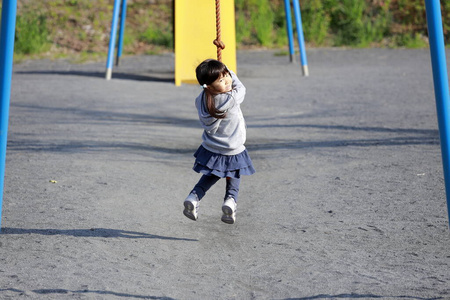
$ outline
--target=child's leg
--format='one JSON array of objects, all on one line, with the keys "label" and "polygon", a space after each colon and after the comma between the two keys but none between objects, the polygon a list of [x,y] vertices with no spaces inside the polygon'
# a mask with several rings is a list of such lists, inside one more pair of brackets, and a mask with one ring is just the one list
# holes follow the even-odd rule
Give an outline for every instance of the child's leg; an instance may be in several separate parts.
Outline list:
[{"label": "child's leg", "polygon": [[213,175],[211,176],[203,175],[199,181],[191,192],[185,200],[184,205],[185,208],[183,212],[185,216],[192,220],[196,221],[198,217],[199,201],[203,198],[206,192],[221,178]]},{"label": "child's leg", "polygon": [[201,200],[209,189],[221,178],[214,175],[207,176],[209,175],[203,175],[195,186],[193,190],[197,195],[198,199]]},{"label": "child's leg", "polygon": [[240,182],[240,178],[231,178],[227,177],[226,182],[226,189],[225,200],[222,206],[223,215],[221,219],[224,222],[230,224],[234,224],[236,217],[236,210],[237,204],[236,204],[238,196]]},{"label": "child's leg", "polygon": [[225,200],[230,196],[234,198],[235,202],[237,202],[239,190],[240,182],[240,178],[233,178],[227,177],[226,180],[226,189]]}]

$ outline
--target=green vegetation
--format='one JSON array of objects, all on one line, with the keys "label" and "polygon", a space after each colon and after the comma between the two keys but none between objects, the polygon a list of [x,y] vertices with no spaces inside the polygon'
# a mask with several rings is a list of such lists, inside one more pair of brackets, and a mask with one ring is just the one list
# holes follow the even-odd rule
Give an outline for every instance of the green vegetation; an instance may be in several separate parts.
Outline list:
[{"label": "green vegetation", "polygon": [[[427,46],[427,30],[424,0],[300,0],[305,41],[309,47],[332,46],[371,47],[397,47],[418,48]],[[18,0],[18,14],[17,18],[15,52],[18,57],[29,56],[46,56],[51,57],[78,56],[84,59],[90,56],[106,55],[109,39],[109,31],[114,0],[44,0],[38,1]],[[173,0],[129,0],[127,15],[127,25],[124,40],[124,52],[131,54],[154,53],[173,50]],[[235,0],[236,14],[236,39],[239,48],[254,47],[279,48],[287,45],[284,0]],[[443,14],[445,42],[450,44],[450,1],[440,1]]]},{"label": "green vegetation", "polygon": [[161,46],[172,49],[174,45],[173,42],[173,35],[171,32],[172,29],[167,25],[162,28],[160,28],[153,24],[149,24],[149,27],[143,32],[138,35],[138,39],[140,42],[157,45],[157,46]]},{"label": "green vegetation", "polygon": [[313,0],[306,2],[302,9],[302,23],[309,26],[303,26],[305,40],[310,41],[317,45],[321,45],[325,44],[328,36],[328,32],[330,27],[330,15],[327,14],[324,8],[322,0]]},{"label": "green vegetation", "polygon": [[[311,46],[340,46],[363,47],[409,47],[414,48],[427,46],[427,30],[425,6],[423,0],[300,0],[305,41]],[[271,47],[284,46],[287,42],[286,37],[282,39],[275,37],[280,37],[282,33],[286,36],[284,13],[284,0],[235,0],[236,6],[237,41],[239,46],[253,45]],[[442,1],[441,8],[443,13],[445,42],[450,44],[450,1]],[[257,19],[252,18],[252,13],[266,16],[260,18],[271,22],[272,26],[266,25],[262,27]],[[260,31],[264,31],[264,36],[272,36],[271,40],[262,42],[259,37]],[[270,27],[273,32],[266,33]]]},{"label": "green vegetation", "polygon": [[46,17],[42,15],[37,15],[31,12],[29,13],[17,16],[16,23],[16,28],[15,49],[16,53],[23,54],[33,54],[42,52],[48,50],[49,42],[49,35],[46,22]]}]

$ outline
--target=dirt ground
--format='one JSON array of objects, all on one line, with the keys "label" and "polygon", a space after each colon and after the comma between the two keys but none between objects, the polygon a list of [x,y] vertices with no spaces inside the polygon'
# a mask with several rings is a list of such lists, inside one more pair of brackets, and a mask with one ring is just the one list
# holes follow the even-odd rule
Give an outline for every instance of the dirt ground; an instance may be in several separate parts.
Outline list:
[{"label": "dirt ground", "polygon": [[236,224],[228,225],[220,221],[225,182],[221,181],[202,200],[199,219],[195,223],[182,215],[183,201],[200,176],[192,170],[194,152],[201,142],[201,132],[193,101],[201,89],[195,85],[174,86],[174,59],[173,54],[125,57],[109,82],[104,79],[105,63],[71,64],[66,61],[28,61],[14,67],[0,243],[0,299],[412,299],[417,300],[450,299],[450,238],[429,51],[395,49],[312,49],[307,51],[310,77],[302,77],[300,66],[273,51],[238,51],[238,76],[247,88],[247,95],[242,107],[248,127],[246,144],[257,171],[255,175],[243,177]]}]

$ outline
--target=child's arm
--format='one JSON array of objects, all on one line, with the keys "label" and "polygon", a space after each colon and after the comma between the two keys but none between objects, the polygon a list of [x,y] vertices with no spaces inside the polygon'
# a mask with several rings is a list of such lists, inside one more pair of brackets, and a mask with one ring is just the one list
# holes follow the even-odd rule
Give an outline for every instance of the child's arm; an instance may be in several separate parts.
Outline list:
[{"label": "child's arm", "polygon": [[244,100],[246,92],[246,88],[244,86],[233,71],[229,70],[232,80],[232,90],[228,92],[219,94],[218,93],[215,97],[217,108],[222,111],[226,111],[231,108],[242,103]]},{"label": "child's arm", "polygon": [[232,89],[231,94],[232,96],[235,100],[237,104],[239,104],[243,102],[245,97],[246,92],[246,88],[238,78],[237,76],[233,71],[229,70],[231,75],[232,81]]}]

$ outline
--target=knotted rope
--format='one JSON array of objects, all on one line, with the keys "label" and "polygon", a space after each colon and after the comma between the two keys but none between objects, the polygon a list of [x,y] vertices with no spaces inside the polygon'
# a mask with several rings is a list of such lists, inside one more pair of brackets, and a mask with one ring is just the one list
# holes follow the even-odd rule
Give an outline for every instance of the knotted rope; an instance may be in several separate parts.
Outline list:
[{"label": "knotted rope", "polygon": [[221,41],[221,37],[220,8],[220,0],[215,0],[216,6],[216,38],[213,42],[213,43],[217,48],[217,60],[222,61],[222,49],[225,49],[225,44]]}]

